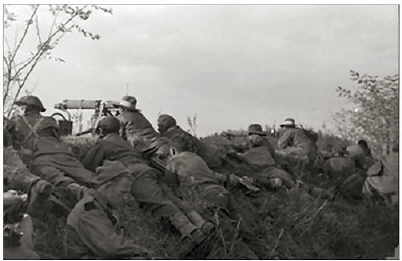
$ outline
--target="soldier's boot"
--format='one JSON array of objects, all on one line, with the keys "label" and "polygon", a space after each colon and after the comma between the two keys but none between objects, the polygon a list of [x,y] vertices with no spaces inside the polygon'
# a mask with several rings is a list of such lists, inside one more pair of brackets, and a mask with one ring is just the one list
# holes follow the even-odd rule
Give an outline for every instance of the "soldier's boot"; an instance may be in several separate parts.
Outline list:
[{"label": "soldier's boot", "polygon": [[210,222],[205,220],[199,213],[193,210],[188,213],[187,214],[187,215],[193,224],[199,228],[200,228],[203,234],[208,235],[213,231],[214,227],[213,223]]},{"label": "soldier's boot", "polygon": [[182,236],[181,243],[180,241],[179,258],[183,258],[192,252],[194,248],[201,244],[208,237],[203,233],[202,233],[201,229],[196,226],[191,222],[187,216],[180,212],[179,212],[174,215],[170,217],[170,221],[173,226],[179,231]]}]

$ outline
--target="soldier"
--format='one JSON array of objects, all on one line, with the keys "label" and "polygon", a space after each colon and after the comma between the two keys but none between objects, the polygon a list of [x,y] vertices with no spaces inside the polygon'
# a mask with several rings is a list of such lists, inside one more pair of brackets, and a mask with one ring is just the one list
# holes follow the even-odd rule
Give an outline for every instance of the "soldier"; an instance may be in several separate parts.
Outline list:
[{"label": "soldier", "polygon": [[117,259],[135,257],[149,257],[150,251],[138,245],[133,241],[125,237],[123,229],[120,225],[117,211],[125,202],[130,193],[131,187],[131,178],[128,170],[119,162],[114,162],[106,161],[105,164],[97,169],[97,175],[95,178],[96,190],[86,194],[76,205],[68,217],[67,222],[65,238],[65,258],[72,259],[97,259],[101,258],[110,259]]},{"label": "soldier", "polygon": [[249,150],[243,153],[229,154],[235,157],[246,163],[251,170],[247,172],[252,178],[256,179],[256,183],[265,184],[268,188],[272,188],[274,189],[283,186],[289,188],[293,187],[295,183],[291,176],[285,171],[277,167],[275,151],[272,145],[263,137],[267,135],[262,130],[261,124],[251,124],[248,129],[248,136]]},{"label": "soldier", "polygon": [[[180,150],[175,148],[171,141],[165,138],[159,138],[155,145],[156,154],[159,159],[164,159],[166,166],[165,179],[172,189],[175,197],[184,199],[191,204],[184,207],[193,208],[204,217],[213,222],[223,230],[223,237],[227,240],[231,240],[235,250],[233,256],[240,259],[258,259],[257,255],[250,248],[241,238],[236,238],[235,225],[231,221],[241,219],[240,230],[240,234],[251,234],[248,230],[251,226],[247,224],[248,219],[238,213],[235,209],[234,203],[230,193],[224,186],[226,184],[230,186],[235,186],[240,185],[243,180],[232,174],[226,175],[212,171],[201,157],[194,153]],[[218,239],[218,242],[212,241],[213,249],[209,251],[216,253],[216,248],[223,247],[218,243],[222,241]],[[201,216],[198,219],[201,224],[205,222]],[[252,220],[253,225],[257,220]]]},{"label": "soldier", "polygon": [[367,143],[365,140],[361,139],[362,140],[359,140],[357,144],[349,146],[346,149],[348,153],[348,155],[354,162],[357,168],[366,172],[370,166],[374,163],[374,158],[372,157],[370,148],[369,148]]},{"label": "soldier", "polygon": [[[283,156],[285,160],[293,162],[293,163],[289,165],[296,165],[291,172],[296,172],[302,170],[310,170],[314,167],[313,164],[315,160],[317,152],[317,147],[315,143],[317,138],[318,137],[311,137],[306,130],[296,127],[294,119],[288,118],[280,125],[282,133],[278,140],[277,145],[278,149],[276,154]],[[285,161],[284,165],[288,165]]]},{"label": "soldier", "polygon": [[152,126],[152,125],[144,116],[139,109],[136,108],[137,101],[135,97],[131,96],[124,96],[118,105],[114,105],[120,108],[120,114],[118,117],[120,121],[121,127],[120,131],[120,135],[132,145],[137,151],[141,151],[149,146],[149,144],[153,141],[159,136]]},{"label": "soldier", "polygon": [[161,114],[158,119],[158,130],[161,136],[167,138],[172,141],[175,147],[181,151],[187,151],[196,153],[204,159],[210,168],[216,168],[222,165],[222,160],[217,154],[217,150],[209,145],[205,144],[189,133],[185,131],[177,125],[176,120],[172,116],[165,114]]},{"label": "soldier", "polygon": [[187,217],[174,202],[168,199],[158,183],[158,171],[148,166],[147,163],[137,151],[133,150],[129,143],[119,136],[119,122],[117,118],[110,116],[106,116],[98,122],[97,131],[100,138],[96,145],[89,150],[82,161],[85,167],[90,170],[95,170],[97,167],[102,165],[105,160],[116,160],[122,162],[132,172],[134,179],[131,192],[136,200],[146,209],[150,211],[154,215],[158,217],[166,217],[177,230],[184,236],[191,239],[196,245],[207,237],[202,231],[208,228],[208,224],[204,227],[205,222],[201,225],[192,223],[192,216],[198,216],[197,213],[188,213]]},{"label": "soldier", "polygon": [[398,185],[399,183],[399,145],[395,144],[392,149],[391,153],[382,159],[377,161],[368,169],[367,173],[367,177],[364,183],[363,188],[363,194],[366,196],[371,198],[384,200],[386,204],[391,204],[397,205],[399,201],[398,197],[399,191]]},{"label": "soldier", "polygon": [[23,161],[27,164],[32,172],[57,187],[65,187],[70,191],[77,201],[87,189],[85,186],[92,186],[92,181],[93,173],[85,169],[82,165],[72,154],[67,146],[60,141],[58,133],[59,128],[55,119],[51,117],[42,116],[40,113],[46,110],[39,99],[34,96],[24,96],[15,103],[23,110],[23,115],[17,117],[13,119],[13,125],[11,129],[11,133],[15,140],[14,144],[22,156]]}]

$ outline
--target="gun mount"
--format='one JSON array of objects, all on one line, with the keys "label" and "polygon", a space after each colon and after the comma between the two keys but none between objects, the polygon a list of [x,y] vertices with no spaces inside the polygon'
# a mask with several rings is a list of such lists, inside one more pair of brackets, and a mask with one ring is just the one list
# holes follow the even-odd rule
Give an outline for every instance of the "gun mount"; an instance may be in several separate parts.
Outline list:
[{"label": "gun mount", "polygon": [[[117,107],[115,106],[119,103],[116,101],[108,100],[104,101],[100,100],[73,100],[67,99],[59,103],[55,104],[54,108],[63,112],[61,113],[59,112],[52,114],[52,117],[57,116],[61,117],[62,119],[58,121],[60,128],[60,135],[72,135],[73,123],[72,118],[69,110],[94,110],[94,111],[91,117],[91,127],[87,130],[74,135],[78,136],[90,133],[94,134],[96,124],[100,117],[109,115],[116,116],[118,115]],[[66,117],[62,114],[64,113],[68,116]]]}]

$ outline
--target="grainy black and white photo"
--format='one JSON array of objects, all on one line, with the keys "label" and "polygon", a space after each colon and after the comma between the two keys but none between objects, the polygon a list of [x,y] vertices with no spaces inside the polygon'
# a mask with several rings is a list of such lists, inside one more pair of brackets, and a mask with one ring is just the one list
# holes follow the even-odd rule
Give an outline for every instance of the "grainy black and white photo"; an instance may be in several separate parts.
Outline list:
[{"label": "grainy black and white photo", "polygon": [[3,4],[3,259],[219,259],[399,259],[399,107],[400,21],[399,4],[250,4],[238,4],[52,4]]}]

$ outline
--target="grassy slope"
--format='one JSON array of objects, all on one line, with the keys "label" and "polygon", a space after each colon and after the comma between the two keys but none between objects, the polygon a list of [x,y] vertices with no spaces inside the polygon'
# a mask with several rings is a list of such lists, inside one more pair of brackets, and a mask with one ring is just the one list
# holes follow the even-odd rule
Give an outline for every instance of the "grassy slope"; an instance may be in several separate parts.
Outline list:
[{"label": "grassy slope", "polygon": [[[357,202],[347,202],[341,199],[330,202],[312,197],[300,189],[295,189],[290,191],[264,192],[257,196],[246,196],[239,191],[233,191],[238,209],[258,220],[254,228],[254,239],[250,244],[261,258],[300,259],[353,259],[357,258],[368,259],[381,259],[394,255],[394,247],[398,245],[399,231],[398,209],[363,201]],[[130,236],[140,244],[153,250],[156,256],[164,258],[177,258],[177,254],[180,247],[180,238],[169,226],[154,219],[147,213],[143,213],[134,200],[127,207],[124,220],[128,227]],[[74,151],[77,155],[86,150],[95,141],[88,138],[67,138],[66,142],[73,145]],[[232,143],[220,136],[206,138],[206,142],[214,144],[221,150],[225,150],[225,145]],[[236,142],[245,142],[240,137]],[[234,257],[227,253],[227,258]],[[327,141],[320,140],[323,145]],[[221,255],[214,258],[222,258]]]}]

